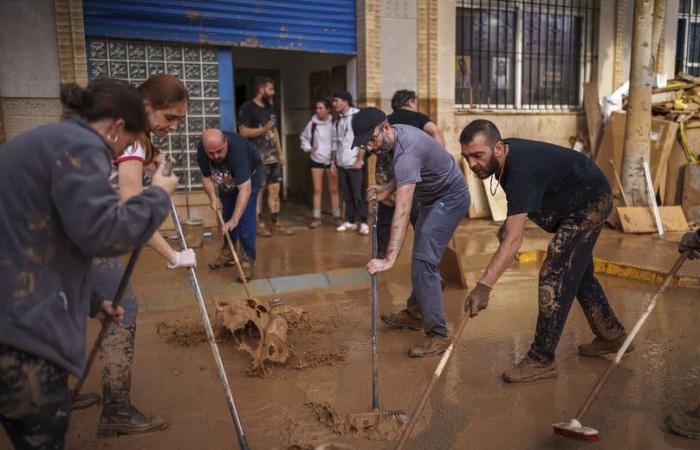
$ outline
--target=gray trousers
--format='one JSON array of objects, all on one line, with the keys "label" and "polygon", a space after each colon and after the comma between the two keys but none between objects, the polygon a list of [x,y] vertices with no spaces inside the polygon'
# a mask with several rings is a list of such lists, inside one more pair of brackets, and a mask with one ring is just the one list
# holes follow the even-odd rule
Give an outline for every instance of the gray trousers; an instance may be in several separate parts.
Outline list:
[{"label": "gray trousers", "polygon": [[449,334],[445,319],[445,314],[438,265],[444,251],[461,220],[467,213],[470,201],[469,193],[466,189],[463,193],[439,200],[429,205],[422,205],[415,227],[415,232],[412,259],[412,282],[413,290],[407,301],[407,309],[413,314],[422,316],[426,334],[447,336]]}]

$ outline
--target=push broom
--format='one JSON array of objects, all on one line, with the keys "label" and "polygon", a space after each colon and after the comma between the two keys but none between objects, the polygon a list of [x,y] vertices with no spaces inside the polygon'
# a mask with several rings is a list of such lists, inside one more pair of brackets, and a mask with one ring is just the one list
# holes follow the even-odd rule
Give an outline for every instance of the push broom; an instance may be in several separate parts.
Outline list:
[{"label": "push broom", "polygon": [[688,257],[689,252],[684,252],[678,258],[665,278],[659,289],[649,302],[644,312],[638,320],[606,370],[600,378],[573,419],[569,422],[556,423],[552,425],[554,432],[568,438],[585,441],[595,441],[601,439],[598,430],[594,428],[582,425],[581,421],[589,409],[592,403],[598,396],[603,386],[611,374],[613,370],[620,362],[622,358],[655,306],[658,300],[676,275],[682,265]]},{"label": "push broom", "polygon": [[[372,304],[371,327],[372,331],[371,344],[372,395],[372,407],[371,412],[352,414],[348,417],[350,424],[358,430],[377,429],[383,420],[395,420],[399,425],[407,422],[408,418],[405,412],[401,410],[387,411],[380,411],[379,407],[378,390],[378,367],[377,344],[377,274],[371,274],[371,300]],[[377,258],[377,204],[376,195],[372,195],[370,200],[372,209],[371,248],[371,254],[372,258]]]}]

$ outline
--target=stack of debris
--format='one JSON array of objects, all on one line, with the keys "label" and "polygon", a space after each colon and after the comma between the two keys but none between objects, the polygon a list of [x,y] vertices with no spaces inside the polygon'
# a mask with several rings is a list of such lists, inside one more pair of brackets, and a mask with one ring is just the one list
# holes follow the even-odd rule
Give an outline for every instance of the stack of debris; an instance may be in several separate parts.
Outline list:
[{"label": "stack of debris", "polygon": [[[687,231],[690,227],[700,224],[700,79],[680,72],[675,79],[668,82],[666,86],[652,89],[651,153],[649,162],[651,179],[658,206],[659,215],[665,231]],[[613,112],[604,125],[596,91],[590,86],[586,86],[584,92],[588,130],[587,140],[593,158],[609,180],[619,206],[609,221],[614,227],[621,227],[623,231],[635,233],[654,232],[658,230],[651,208],[627,205],[619,180],[623,154],[626,114],[625,110]]]}]

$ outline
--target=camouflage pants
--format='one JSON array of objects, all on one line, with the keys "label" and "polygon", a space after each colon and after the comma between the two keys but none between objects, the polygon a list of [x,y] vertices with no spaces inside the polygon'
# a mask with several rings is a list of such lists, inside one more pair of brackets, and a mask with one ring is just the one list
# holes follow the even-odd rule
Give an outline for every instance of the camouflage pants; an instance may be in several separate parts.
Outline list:
[{"label": "camouflage pants", "polygon": [[[131,376],[133,363],[134,347],[138,302],[131,286],[129,286],[123,297],[122,305],[125,309],[124,326],[120,327],[111,325],[99,351],[102,364],[101,373],[104,404],[120,404],[128,401],[131,385]],[[102,299],[113,299],[124,271],[119,258],[96,258],[93,263],[92,271],[93,277],[93,295],[97,295]]]},{"label": "camouflage pants", "polygon": [[65,436],[69,420],[70,396],[67,384],[68,372],[42,358],[8,347],[0,345],[0,420],[15,448],[19,450],[28,449],[63,449]]},{"label": "camouflage pants", "polygon": [[624,333],[624,329],[614,314],[603,289],[595,276],[592,253],[602,228],[612,208],[612,196],[602,195],[592,201],[584,208],[571,214],[561,221],[548,248],[547,254],[539,275],[539,309],[535,339],[528,354],[532,358],[545,362],[554,361],[556,347],[563,331],[573,301],[576,297],[594,334],[606,340],[612,340]]}]

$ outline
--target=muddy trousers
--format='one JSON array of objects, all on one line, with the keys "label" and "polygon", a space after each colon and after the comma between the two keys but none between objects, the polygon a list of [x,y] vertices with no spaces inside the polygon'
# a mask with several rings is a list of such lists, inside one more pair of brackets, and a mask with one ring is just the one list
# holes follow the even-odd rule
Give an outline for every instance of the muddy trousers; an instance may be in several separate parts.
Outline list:
[{"label": "muddy trousers", "polygon": [[346,219],[348,223],[356,223],[356,217],[359,213],[361,223],[367,223],[368,213],[368,206],[366,200],[363,182],[364,175],[362,169],[354,170],[356,169],[337,167],[340,190],[346,207]]},{"label": "muddy trousers", "polygon": [[[132,288],[128,286],[123,298],[122,305],[125,311],[122,327],[111,325],[101,346],[99,356],[102,364],[101,373],[101,379],[104,405],[110,405],[123,404],[129,401],[134,353],[136,326],[136,320],[138,309],[138,303]],[[113,299],[120,281],[123,274],[123,269],[119,258],[95,258],[92,269],[93,278],[92,297],[93,304],[100,299],[105,300]]]},{"label": "muddy trousers", "polygon": [[604,340],[612,340],[624,333],[624,328],[618,320],[609,304],[604,291],[594,274],[594,269],[592,252],[605,221],[612,208],[612,196],[604,195],[599,197],[580,210],[569,215],[560,223],[548,247],[547,254],[539,275],[539,309],[535,339],[527,356],[545,362],[554,361],[556,348],[564,328],[574,297],[576,297],[594,334]]},{"label": "muddy trousers", "polygon": [[[257,221],[256,208],[258,192],[258,188],[252,188],[249,200],[237,226],[228,233],[234,245],[240,245],[243,249],[247,258],[250,262],[254,262],[256,258],[256,231]],[[230,193],[219,192],[219,196],[222,206],[222,216],[225,221],[230,220],[233,214],[238,194],[238,188],[234,192]],[[224,240],[224,248],[228,248],[228,243]]]},{"label": "muddy trousers", "polygon": [[414,314],[419,312],[422,317],[426,334],[431,335],[439,334],[445,336],[449,334],[446,322],[438,265],[444,251],[461,220],[468,211],[470,199],[467,189],[465,191],[448,199],[439,200],[430,205],[421,206],[415,226],[415,230],[411,272],[413,290],[407,301],[407,309]]},{"label": "muddy trousers", "polygon": [[45,450],[59,450],[64,448],[65,434],[68,428],[70,405],[70,394],[67,383],[68,373],[64,370],[44,359],[0,344],[0,420],[16,450],[40,449]]}]

